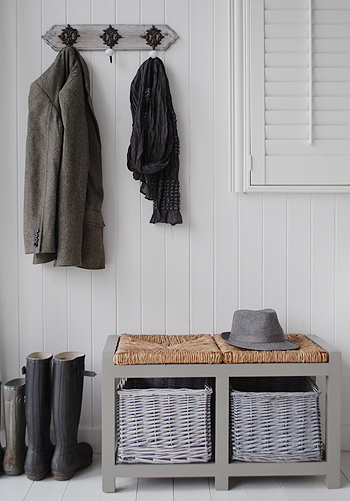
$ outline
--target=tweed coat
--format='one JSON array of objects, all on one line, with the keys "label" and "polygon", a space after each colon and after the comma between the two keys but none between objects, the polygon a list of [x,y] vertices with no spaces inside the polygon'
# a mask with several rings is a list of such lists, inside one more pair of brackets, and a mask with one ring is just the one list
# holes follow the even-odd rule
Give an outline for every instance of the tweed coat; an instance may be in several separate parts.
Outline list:
[{"label": "tweed coat", "polygon": [[105,267],[105,261],[103,241],[103,228],[104,224],[101,209],[103,200],[101,146],[99,131],[90,96],[89,72],[86,63],[77,50],[72,47],[65,47],[57,56],[54,63],[30,86],[24,197],[24,234],[25,252],[34,254],[34,264],[43,263],[55,260],[54,266],[76,266],[89,269],[101,269]]}]

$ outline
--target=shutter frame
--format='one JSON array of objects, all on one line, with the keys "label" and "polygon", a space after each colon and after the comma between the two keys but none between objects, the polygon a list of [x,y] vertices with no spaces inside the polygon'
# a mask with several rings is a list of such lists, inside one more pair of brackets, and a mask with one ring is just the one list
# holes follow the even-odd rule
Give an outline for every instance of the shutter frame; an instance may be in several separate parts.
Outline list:
[{"label": "shutter frame", "polygon": [[[308,40],[299,37],[306,33],[304,24],[308,21],[308,0],[286,0],[278,13],[273,8],[273,4],[280,6],[275,0],[234,0],[234,25],[238,22],[237,15],[241,15],[244,27],[242,39],[237,39],[234,32],[234,54],[240,46],[243,51],[243,74],[238,77],[242,79],[242,96],[236,96],[240,86],[235,85],[235,104],[242,98],[244,110],[243,124],[235,118],[234,130],[241,126],[243,130],[243,154],[235,156],[235,169],[243,167],[243,175],[235,173],[235,191],[324,192],[350,192],[350,81],[350,70],[344,66],[350,59],[350,5],[343,0],[314,0],[313,21],[315,25],[312,29],[315,37],[327,33],[334,38],[340,19],[348,29],[349,36],[335,57],[330,52],[341,45],[332,38],[329,52],[320,52],[325,49],[324,39],[313,38],[314,54],[313,76],[315,80],[312,90],[314,109],[312,115],[312,144],[308,144],[309,128],[308,91],[309,83],[305,76],[309,70]],[[265,36],[279,36],[283,32],[281,20],[292,19],[296,26],[297,37],[286,44],[280,44],[278,39],[268,39],[265,44]],[[290,49],[304,47],[294,81],[290,81],[293,71],[289,65],[299,61],[298,54],[286,51],[286,47]],[[336,9],[348,5],[344,17]],[[304,10],[291,14],[289,6]],[[287,23],[286,36],[290,36],[291,28]],[[275,49],[281,46],[283,53],[279,56]],[[330,23],[320,26],[329,15]],[[249,156],[252,155],[252,171],[250,165]],[[238,79],[235,66],[235,82]],[[234,137],[236,149],[238,138]],[[293,165],[299,165],[294,172]],[[330,13],[324,11],[329,6]],[[278,161],[282,166],[279,172]],[[284,145],[287,149],[283,155]],[[298,169],[301,174],[298,178]]]}]

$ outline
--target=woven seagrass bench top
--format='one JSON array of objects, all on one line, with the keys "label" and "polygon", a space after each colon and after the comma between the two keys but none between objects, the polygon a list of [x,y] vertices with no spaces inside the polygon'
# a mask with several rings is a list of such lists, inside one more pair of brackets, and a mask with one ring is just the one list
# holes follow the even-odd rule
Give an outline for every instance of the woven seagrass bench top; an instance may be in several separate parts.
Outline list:
[{"label": "woven seagrass bench top", "polygon": [[119,339],[118,347],[114,355],[113,360],[116,365],[177,364],[216,364],[221,363],[223,358],[222,353],[216,344],[212,336],[208,334],[190,335],[140,335],[122,334]]},{"label": "woven seagrass bench top", "polygon": [[287,338],[298,343],[300,349],[281,351],[264,351],[248,350],[230,345],[220,338],[220,334],[215,334],[214,339],[221,350],[223,354],[223,361],[228,364],[245,363],[321,363],[328,362],[328,352],[316,344],[306,336],[299,334],[286,334]]}]

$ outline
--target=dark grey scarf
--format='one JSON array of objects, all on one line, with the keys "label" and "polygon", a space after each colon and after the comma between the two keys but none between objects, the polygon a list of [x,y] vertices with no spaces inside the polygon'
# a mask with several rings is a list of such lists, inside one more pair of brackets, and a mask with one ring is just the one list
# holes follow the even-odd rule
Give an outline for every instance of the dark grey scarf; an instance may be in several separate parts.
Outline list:
[{"label": "dark grey scarf", "polygon": [[130,97],[133,126],[127,158],[127,166],[133,173],[134,179],[141,181],[140,191],[148,199],[153,201],[153,213],[150,222],[154,223],[161,222],[173,225],[182,223],[182,217],[180,211],[180,196],[178,176],[179,166],[179,141],[176,123],[176,115],[173,108],[169,85],[163,62],[157,57],[146,60],[140,67],[131,84]]}]

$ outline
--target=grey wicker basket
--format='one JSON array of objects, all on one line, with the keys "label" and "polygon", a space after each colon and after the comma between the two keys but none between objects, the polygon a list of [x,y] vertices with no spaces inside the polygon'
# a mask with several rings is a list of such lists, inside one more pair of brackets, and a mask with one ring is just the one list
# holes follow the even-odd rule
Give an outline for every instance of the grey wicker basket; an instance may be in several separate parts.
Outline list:
[{"label": "grey wicker basket", "polygon": [[129,378],[121,380],[117,387],[116,396],[117,435],[116,454],[116,462],[133,463],[181,463],[206,462],[210,460],[212,455],[211,432],[211,396],[213,391],[209,379],[205,378],[162,378],[140,379]]},{"label": "grey wicker basket", "polygon": [[245,461],[268,462],[281,462],[318,461],[322,460],[323,452],[320,421],[319,399],[320,391],[310,377],[255,377],[253,378],[232,378],[230,385],[230,423],[232,459]]}]

